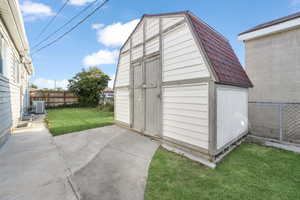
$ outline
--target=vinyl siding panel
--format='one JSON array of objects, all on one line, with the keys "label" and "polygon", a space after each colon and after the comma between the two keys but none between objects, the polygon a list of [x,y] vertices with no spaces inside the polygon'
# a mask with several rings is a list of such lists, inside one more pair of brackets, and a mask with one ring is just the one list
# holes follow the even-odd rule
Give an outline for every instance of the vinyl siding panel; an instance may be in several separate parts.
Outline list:
[{"label": "vinyl siding panel", "polygon": [[128,53],[122,54],[120,56],[120,60],[119,60],[117,76],[116,81],[116,85],[114,86],[118,87],[121,86],[125,86],[129,85],[129,80],[130,62],[130,56],[129,51]]},{"label": "vinyl siding panel", "polygon": [[159,38],[157,38],[159,37],[155,38],[147,42],[145,46],[145,54],[148,55],[155,52],[159,51]]},{"label": "vinyl siding panel", "polygon": [[217,89],[217,147],[218,149],[222,147],[226,144],[239,136],[244,133],[248,130],[248,89],[229,86],[218,86]]},{"label": "vinyl siding panel", "polygon": [[162,26],[163,30],[164,30],[177,23],[183,20],[185,18],[183,17],[164,17],[166,18],[162,18]]},{"label": "vinyl siding panel", "polygon": [[208,132],[209,134],[208,125],[208,83],[202,83],[204,84],[179,85],[163,87],[163,92],[162,96],[163,100],[163,136],[167,137],[201,147],[201,148],[208,149]]},{"label": "vinyl siding panel", "polygon": [[25,68],[24,64],[18,64],[20,60],[19,54],[15,46],[10,37],[12,33],[8,33],[1,18],[0,19],[0,33],[3,37],[4,46],[2,50],[3,60],[3,69],[4,73],[0,75],[0,136],[16,126],[22,114],[28,107],[29,100],[25,101],[28,96],[28,83],[29,75]]},{"label": "vinyl siding panel", "polygon": [[143,41],[143,24],[142,22],[132,35],[132,45],[133,47],[137,45],[142,43]]},{"label": "vinyl siding panel", "polygon": [[135,48],[132,49],[132,61],[142,57],[143,55],[143,45],[139,46]]},{"label": "vinyl siding panel", "polygon": [[158,34],[159,34],[159,19],[157,16],[156,18],[150,17],[151,18],[146,18],[146,28],[145,32],[146,40]]},{"label": "vinyl siding panel", "polygon": [[129,124],[130,122],[130,108],[129,93],[129,89],[127,88],[119,88],[115,90],[115,107],[116,105],[115,112],[115,119],[122,122]]},{"label": "vinyl siding panel", "polygon": [[9,83],[2,78],[0,76],[0,114],[1,112],[0,119],[0,135],[5,131],[7,131],[12,125],[12,115],[10,97],[10,92]]},{"label": "vinyl siding panel", "polygon": [[127,44],[124,44],[122,51],[123,52],[124,52],[130,49],[130,40],[129,40],[125,43]]},{"label": "vinyl siding panel", "polygon": [[210,75],[208,69],[200,52],[197,46],[187,24],[184,24],[179,27],[164,34],[162,40],[162,60],[163,64],[162,68],[163,72],[163,82],[170,81],[207,77],[211,76]]}]

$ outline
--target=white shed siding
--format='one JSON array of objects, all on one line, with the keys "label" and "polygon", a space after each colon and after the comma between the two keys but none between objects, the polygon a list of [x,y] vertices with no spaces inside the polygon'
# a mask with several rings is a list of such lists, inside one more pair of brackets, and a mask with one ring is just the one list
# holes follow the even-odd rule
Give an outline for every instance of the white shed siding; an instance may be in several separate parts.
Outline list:
[{"label": "white shed siding", "polygon": [[159,51],[159,38],[157,38],[159,37],[155,38],[147,42],[145,46],[145,53],[146,55]]},{"label": "white shed siding", "polygon": [[129,124],[130,122],[130,111],[129,90],[128,88],[117,88],[115,91],[115,119],[122,122]]},{"label": "white shed siding", "polygon": [[189,79],[204,77],[209,77],[210,75],[208,70],[203,59],[195,41],[191,33],[187,24],[185,23],[179,27],[168,32],[163,35],[162,42],[162,58],[163,66],[162,64],[163,78],[163,82],[170,81]]},{"label": "white shed siding", "polygon": [[129,85],[129,80],[130,62],[130,53],[128,52],[124,54],[121,54],[120,56],[120,60],[119,60],[117,76],[116,83],[115,87],[121,86],[125,86]]},{"label": "white shed siding", "polygon": [[240,135],[248,130],[248,89],[240,88],[229,86],[218,86],[217,89],[217,147],[218,149],[222,147],[229,142],[236,138]]},{"label": "white shed siding", "polygon": [[124,44],[122,51],[123,52],[124,52],[130,49],[130,40],[129,40],[125,43],[127,44]]},{"label": "white shed siding", "polygon": [[132,35],[132,45],[133,47],[143,42],[143,23],[141,23],[137,28],[133,34]]},{"label": "white shed siding", "polygon": [[143,55],[143,45],[141,45],[132,49],[132,59],[131,57],[132,61],[142,57]]},{"label": "white shed siding", "polygon": [[158,34],[159,34],[159,18],[157,17],[151,17],[146,19],[146,28],[145,32],[146,40]]},{"label": "white shed siding", "polygon": [[177,23],[185,19],[183,18],[185,17],[180,16],[182,17],[166,17],[162,18],[162,29],[164,30]]},{"label": "white shed siding", "polygon": [[194,145],[198,146],[205,149],[208,149],[208,132],[209,134],[208,125],[208,84],[206,83],[199,84],[185,85],[181,85],[169,86],[163,87],[163,92],[162,96],[163,100],[163,115],[162,119],[163,127],[163,136],[169,137],[179,141],[182,141]]}]

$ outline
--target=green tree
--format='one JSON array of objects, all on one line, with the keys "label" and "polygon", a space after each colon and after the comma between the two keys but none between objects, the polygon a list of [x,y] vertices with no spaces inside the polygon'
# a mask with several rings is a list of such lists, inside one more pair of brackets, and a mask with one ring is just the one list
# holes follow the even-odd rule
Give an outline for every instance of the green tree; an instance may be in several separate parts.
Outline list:
[{"label": "green tree", "polygon": [[31,90],[32,89],[38,89],[38,86],[32,83],[30,85]]},{"label": "green tree", "polygon": [[69,82],[68,86],[69,90],[79,97],[79,101],[81,105],[86,106],[93,106],[97,105],[100,99],[100,97],[103,93],[103,91],[107,86],[110,79],[109,76],[104,73],[99,69],[95,67],[91,67],[88,69],[82,69],[82,71],[76,74],[73,78],[69,80]]}]

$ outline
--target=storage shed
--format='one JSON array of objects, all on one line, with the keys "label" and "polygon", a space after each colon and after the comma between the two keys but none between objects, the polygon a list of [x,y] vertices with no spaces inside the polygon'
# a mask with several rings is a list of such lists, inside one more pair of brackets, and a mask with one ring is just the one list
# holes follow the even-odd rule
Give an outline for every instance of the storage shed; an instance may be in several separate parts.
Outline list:
[{"label": "storage shed", "polygon": [[184,154],[198,161],[212,164],[216,162],[218,157],[225,149],[245,135],[248,131],[248,89],[252,85],[227,39],[204,22],[188,11],[174,13],[151,15],[143,15],[139,23],[121,49],[118,64],[114,88],[115,94],[115,121],[119,124],[125,126],[149,136],[159,138],[165,147]]}]

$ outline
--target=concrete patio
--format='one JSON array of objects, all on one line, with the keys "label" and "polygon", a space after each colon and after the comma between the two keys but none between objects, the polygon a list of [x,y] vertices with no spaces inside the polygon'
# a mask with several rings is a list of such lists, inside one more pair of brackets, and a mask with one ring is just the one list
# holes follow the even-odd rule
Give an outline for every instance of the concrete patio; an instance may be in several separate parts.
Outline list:
[{"label": "concrete patio", "polygon": [[39,120],[34,121],[32,127],[28,128],[24,128],[15,132],[4,146],[0,150],[0,180],[0,193],[1,199],[10,200],[23,199],[37,200],[41,199],[48,200],[74,200],[78,199],[91,200],[97,199],[114,200],[120,199],[125,200],[142,200],[144,197],[144,191],[148,172],[148,168],[152,157],[159,145],[158,143],[126,129],[115,126],[110,126],[54,137],[53,138],[44,125],[41,117]]}]

